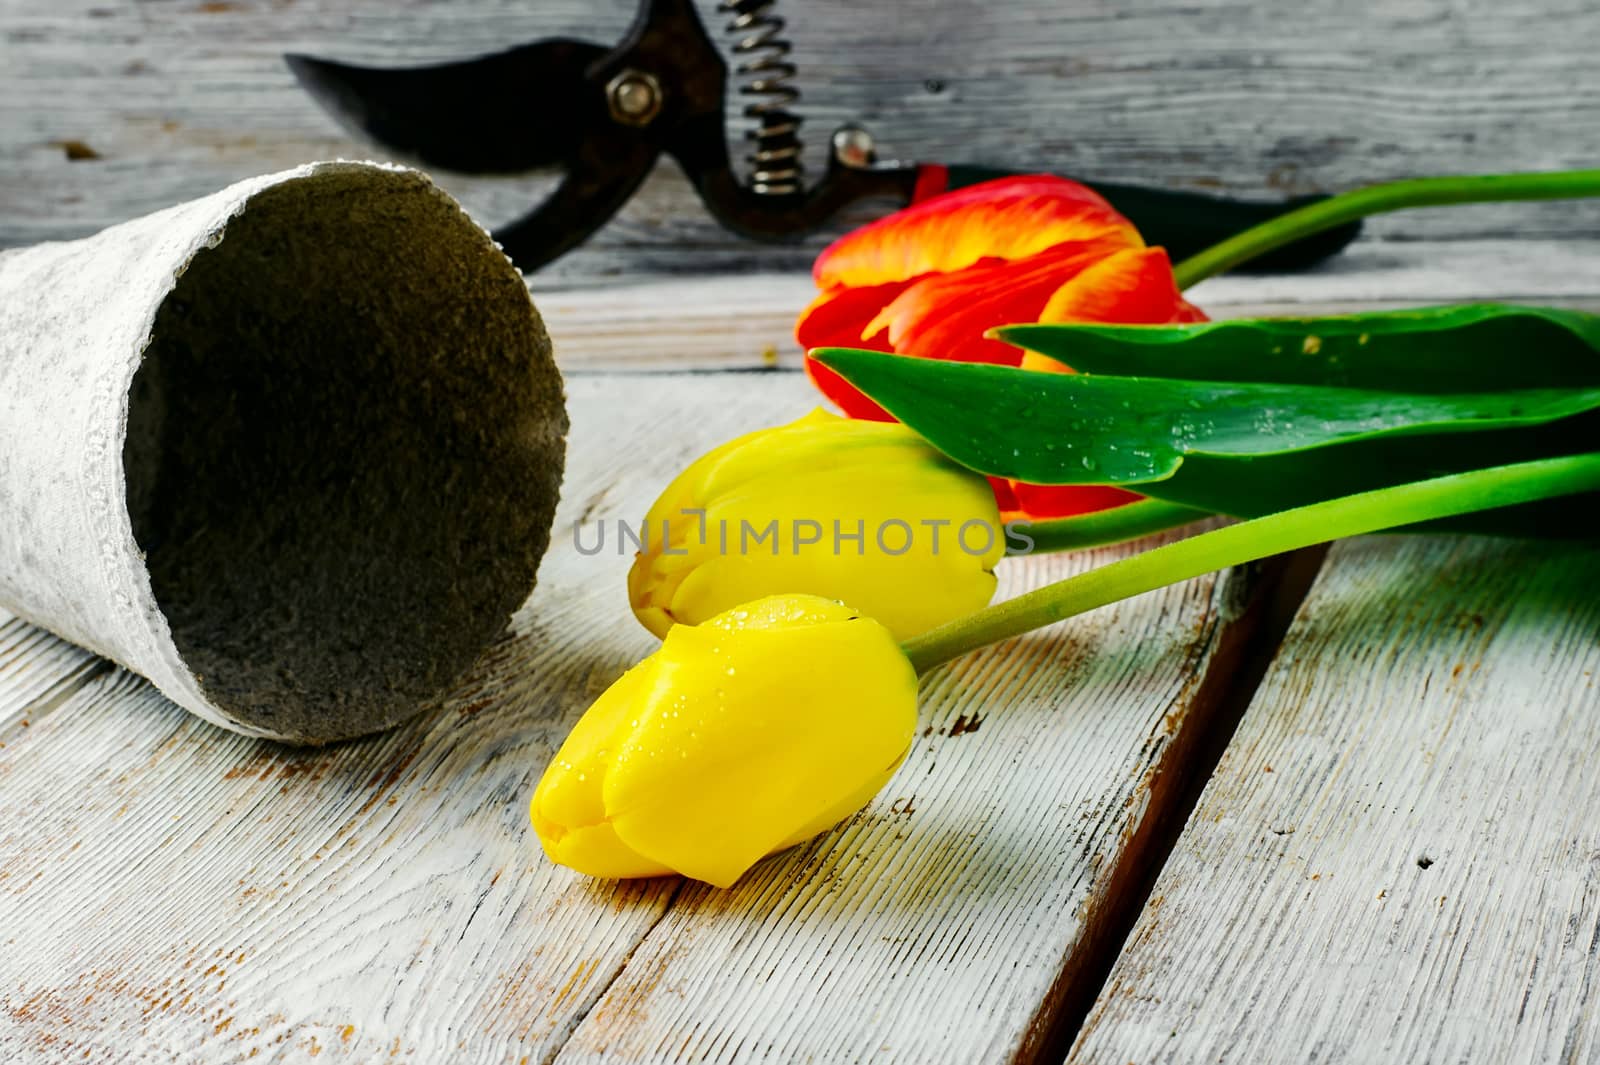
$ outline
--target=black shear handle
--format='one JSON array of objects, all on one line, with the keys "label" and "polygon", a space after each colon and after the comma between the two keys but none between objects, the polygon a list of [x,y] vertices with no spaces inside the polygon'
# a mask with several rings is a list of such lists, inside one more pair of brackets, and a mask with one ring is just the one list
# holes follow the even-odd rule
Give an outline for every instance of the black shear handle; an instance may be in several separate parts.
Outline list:
[{"label": "black shear handle", "polygon": [[[1154,189],[1084,181],[1134,224],[1148,244],[1165,247],[1176,263],[1256,225],[1327,198],[1320,195],[1303,196],[1280,203],[1255,203],[1220,199],[1197,193]],[[1362,225],[1357,221],[1317,233],[1258,257],[1243,269],[1269,271],[1301,269],[1337,253],[1357,237]],[[953,165],[948,167],[948,187],[953,189],[1001,177],[1016,176],[1019,172],[977,166]]]}]

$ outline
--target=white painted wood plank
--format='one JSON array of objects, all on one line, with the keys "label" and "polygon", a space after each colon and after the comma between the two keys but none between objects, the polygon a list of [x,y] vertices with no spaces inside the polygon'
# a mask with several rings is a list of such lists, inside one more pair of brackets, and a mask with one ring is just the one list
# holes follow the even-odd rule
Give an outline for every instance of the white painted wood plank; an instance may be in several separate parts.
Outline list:
[{"label": "white painted wood plank", "polygon": [[[923,686],[924,736],[884,795],[844,830],[762,868],[732,892],[686,887],[556,1061],[976,1062],[1060,1060],[1053,1012],[1080,980],[1080,965],[1141,829],[1165,802],[1154,782],[1175,774],[1174,734],[1189,719],[1210,713],[1197,698],[1199,677],[1208,669],[1233,669],[1224,644],[1224,586],[1210,577],[1132,601],[966,659]],[[1102,551],[1008,567],[1003,593],[1104,563],[1117,552]]]},{"label": "white painted wood plank", "polygon": [[[795,318],[817,293],[807,272],[558,284],[534,276],[531,287],[557,346],[557,357],[567,369],[622,369],[799,367],[802,353],[792,336]],[[1339,259],[1298,275],[1223,275],[1194,288],[1192,298],[1215,318],[1335,313],[1481,300],[1567,305],[1600,311],[1600,240],[1358,244]]]},{"label": "white painted wood plank", "polygon": [[[546,864],[526,823],[531,785],[583,706],[653,642],[626,612],[622,581],[628,559],[580,557],[565,526],[598,499],[640,513],[668,470],[723,437],[806,407],[805,389],[751,391],[744,380],[690,384],[666,402],[658,385],[632,391],[592,377],[572,383],[575,430],[563,525],[532,600],[445,710],[385,736],[317,751],[297,751],[224,733],[179,710],[138,679],[116,670],[93,679],[0,750],[0,1060],[222,1061],[304,1059],[331,1050],[348,1060],[539,1060],[558,1047],[669,900],[671,883],[590,884]],[[684,413],[709,396],[714,402],[690,420]]]},{"label": "white painted wood plank", "polygon": [[1578,239],[1565,241],[1512,239],[1487,241],[1419,242],[1358,242],[1341,255],[1301,274],[1227,274],[1197,284],[1187,295],[1218,318],[1256,314],[1332,313],[1366,308],[1484,300],[1600,307],[1600,240]]},{"label": "white painted wood plank", "polygon": [[[1232,575],[1178,586],[980,654],[923,685],[924,736],[887,792],[845,829],[760,868],[733,892],[687,886],[556,1060],[561,1061],[943,1061],[1056,1060],[1060,1003],[1075,992],[1109,907],[1153,820],[1167,813],[1194,744],[1216,710],[1200,679],[1214,671],[1229,678],[1239,659],[1238,602],[1252,598],[1250,576]],[[1103,564],[1126,550],[1109,550],[1007,565],[1001,596]]]},{"label": "white painted wood plank", "polygon": [[1592,590],[1600,580],[1600,557],[1591,546],[1558,547],[1477,540],[1373,538],[1336,546],[1152,895],[1070,1059],[1076,1062],[1584,1062],[1600,1057],[1600,787],[1593,766],[1600,735],[1600,610]]},{"label": "white painted wood plank", "polygon": [[[1600,8],[1577,0],[1308,0],[1292,4],[1149,0],[1063,4],[1053,0],[904,0],[893,5],[813,0],[782,5],[799,65],[810,167],[820,172],[827,133],[843,120],[864,121],[890,156],[1050,170],[1085,177],[1269,198],[1423,174],[1590,166],[1600,151],[1600,76],[1589,47],[1600,34]],[[369,154],[371,149],[345,136],[296,86],[278,57],[288,49],[388,64],[461,58],[543,36],[569,33],[603,42],[618,39],[635,6],[625,0],[299,0],[114,4],[98,0],[9,0],[0,14],[0,246],[74,235],[212,191],[242,177],[317,158]],[[789,249],[753,246],[717,228],[670,164],[596,243],[557,265],[550,276],[800,267],[826,237]],[[1410,213],[1374,223],[1375,235],[1403,239],[1600,236],[1600,205],[1521,205]],[[509,221],[531,203],[530,181],[440,176],[485,221]],[[86,143],[100,157],[71,162],[61,143]],[[714,25],[713,0],[699,0]]]},{"label": "white painted wood plank", "polygon": [[46,713],[95,674],[111,667],[91,654],[0,610],[0,749],[4,746],[8,735],[12,730],[31,727],[33,717]]},{"label": "white painted wood plank", "polygon": [[[35,1062],[309,1060],[532,1061],[613,1053],[712,1058],[878,1056],[907,1061],[1023,1054],[1052,1045],[1054,1009],[1140,824],[1162,800],[1151,779],[1175,773],[1176,731],[1203,716],[1198,673],[1237,654],[1230,619],[1249,582],[1204,578],[977,657],[927,684],[925,737],[886,794],[843,829],[766,864],[738,890],[720,895],[667,880],[627,885],[594,883],[545,862],[526,822],[526,798],[555,747],[590,700],[653,644],[625,610],[625,557],[579,555],[569,532],[574,519],[634,519],[686,459],[736,433],[801,414],[815,397],[798,373],[572,378],[573,456],[557,537],[532,600],[444,712],[380,738],[317,751],[293,751],[211,729],[120,670],[93,676],[0,751],[0,1059]],[[1005,566],[1007,591],[1108,559],[1107,553]]]}]

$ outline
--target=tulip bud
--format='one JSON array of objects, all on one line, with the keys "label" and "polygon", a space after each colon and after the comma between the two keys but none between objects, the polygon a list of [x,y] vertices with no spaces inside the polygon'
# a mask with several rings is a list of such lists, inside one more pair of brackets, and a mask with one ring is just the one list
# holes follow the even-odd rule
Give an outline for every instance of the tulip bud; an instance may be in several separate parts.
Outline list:
[{"label": "tulip bud", "polygon": [[[1052,175],[1014,175],[931,196],[841,237],[818,257],[813,272],[821,293],[797,321],[796,339],[807,352],[805,370],[819,390],[852,417],[891,421],[888,412],[809,353],[821,347],[865,348],[915,357],[989,363],[1062,373],[1063,365],[990,336],[998,326],[1023,322],[1187,323],[1206,320],[1204,313],[1183,298],[1165,249],[1146,247],[1136,228],[1096,191]],[[1062,518],[1124,505],[1140,498],[1133,493],[1101,485],[1045,485],[995,481],[1002,512],[1033,520]]]},{"label": "tulip bud", "polygon": [[997,584],[992,569],[1005,552],[1005,536],[987,479],[945,458],[903,425],[846,419],[818,410],[792,423],[742,436],[699,458],[668,486],[649,512],[642,532],[646,539],[628,577],[630,600],[637,618],[661,637],[676,623],[697,624],[736,605],[774,594],[805,593],[843,602],[886,625],[897,639],[907,639],[987,605]]},{"label": "tulip bud", "polygon": [[643,877],[677,873],[727,888],[758,860],[826,830],[863,807],[902,763],[915,734],[917,678],[909,662],[885,626],[837,603],[806,595],[783,595],[740,606],[699,625],[675,625],[657,651],[616,681],[580,719],[542,778],[531,801],[531,819],[547,855],[557,863],[599,877]]}]

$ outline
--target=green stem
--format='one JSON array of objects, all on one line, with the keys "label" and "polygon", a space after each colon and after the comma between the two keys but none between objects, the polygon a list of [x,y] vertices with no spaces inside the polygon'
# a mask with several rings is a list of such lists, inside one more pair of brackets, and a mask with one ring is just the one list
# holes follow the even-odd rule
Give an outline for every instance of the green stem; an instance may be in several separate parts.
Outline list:
[{"label": "green stem", "polygon": [[1176,265],[1174,273],[1180,290],[1296,240],[1373,214],[1401,209],[1481,202],[1582,198],[1600,195],[1600,170],[1576,170],[1539,173],[1428,178],[1393,182],[1350,191],[1285,214],[1221,242]]},{"label": "green stem", "polygon": [[1495,467],[1351,495],[1243,522],[1164,546],[1046,586],[946,624],[906,642],[904,650],[919,673],[978,648],[1132,596],[1235,565],[1341,538],[1465,513],[1525,503],[1546,498],[1600,489],[1600,452]]},{"label": "green stem", "polygon": [[1008,541],[1026,536],[1032,543],[1015,554],[1031,554],[1088,548],[1125,542],[1192,523],[1211,516],[1211,512],[1153,499],[1145,499],[1097,512],[1065,518],[1029,522],[1023,521],[1011,523]]}]

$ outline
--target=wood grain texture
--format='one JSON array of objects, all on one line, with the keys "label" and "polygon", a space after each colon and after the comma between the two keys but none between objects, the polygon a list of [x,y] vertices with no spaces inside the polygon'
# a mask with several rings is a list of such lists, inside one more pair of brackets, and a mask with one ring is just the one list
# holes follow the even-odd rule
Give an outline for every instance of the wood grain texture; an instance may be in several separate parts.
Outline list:
[{"label": "wood grain texture", "polygon": [[1168,864],[1072,1055],[1073,1062],[1594,1061],[1600,1051],[1600,827],[1600,781],[1592,770],[1600,732],[1600,608],[1593,595],[1600,559],[1592,547],[1552,547],[1479,540],[1372,538],[1337,545]]},{"label": "wood grain texture", "polygon": [[[1232,670],[1226,584],[1209,578],[1124,604],[974,656],[923,685],[923,736],[893,782],[863,816],[784,861],[763,866],[733,893],[687,886],[581,1025],[556,1061],[979,1062],[1053,1060],[1052,1011],[1080,975],[1078,962],[1145,822],[1167,804],[1157,782],[1180,771],[1172,762],[1175,736],[1190,717],[1210,714],[1197,692],[1207,670]],[[1117,552],[1095,552],[1008,569],[1001,594],[1103,563]]]},{"label": "wood grain texture", "polygon": [[[801,71],[810,167],[820,172],[828,131],[847,119],[862,121],[875,131],[886,156],[1052,170],[1088,178],[1270,198],[1423,174],[1590,166],[1600,151],[1600,75],[1589,44],[1600,35],[1600,9],[1582,0],[1311,0],[1293,4],[1252,4],[1229,0],[1060,3],[1055,0],[910,0],[892,5],[788,0],[781,4]],[[296,87],[279,56],[289,49],[384,65],[456,59],[559,33],[613,42],[634,10],[627,0],[179,0],[9,0],[0,11],[0,246],[74,235],[212,191],[236,179],[318,158],[372,155],[372,149],[349,139]],[[828,234],[793,248],[754,246],[712,224],[674,167],[667,164],[613,226],[547,276],[590,277],[643,272],[782,270],[805,265]],[[1600,236],[1600,204],[1498,206],[1402,214],[1373,223],[1372,236],[1389,240]],[[507,222],[532,203],[539,181],[440,175],[446,186],[487,222]],[[713,0],[699,0],[711,23]]]},{"label": "wood grain texture", "polygon": [[[752,369],[801,366],[802,352],[792,337],[795,318],[817,293],[808,275],[793,272],[550,285],[536,275],[532,289],[565,366],[578,369],[659,370],[686,368]],[[1229,274],[1200,284],[1189,295],[1213,317],[1331,314],[1477,300],[1564,305],[1600,311],[1600,240],[1462,242],[1364,243],[1317,270],[1295,276]]]},{"label": "wood grain texture", "polygon": [[[764,864],[736,890],[723,894],[668,881],[594,883],[546,863],[526,822],[525,804],[539,773],[585,705],[653,644],[624,608],[625,557],[578,553],[571,523],[635,519],[683,462],[729,436],[803,413],[815,397],[798,373],[577,376],[570,380],[574,429],[566,499],[537,593],[444,711],[382,737],[321,750],[292,750],[222,732],[177,709],[136,678],[108,668],[47,699],[77,653],[13,623],[0,630],[0,707],[29,705],[30,727],[11,730],[0,753],[0,1060],[33,1062],[310,1060],[529,1061],[600,1059],[993,1060],[1051,1045],[1051,1007],[1143,821],[1152,815],[1178,732],[1202,712],[1201,674],[1228,667],[1229,637],[1255,583],[1245,578],[1202,578],[982,654],[938,674],[925,685],[925,732],[904,769],[867,811],[837,831]],[[1006,592],[1112,558],[1103,550],[1073,558],[1006,563]]]},{"label": "wood grain texture", "polygon": [[11,730],[31,727],[31,718],[37,713],[47,713],[57,701],[67,697],[89,679],[112,667],[90,652],[75,646],[0,610],[0,746]]}]

